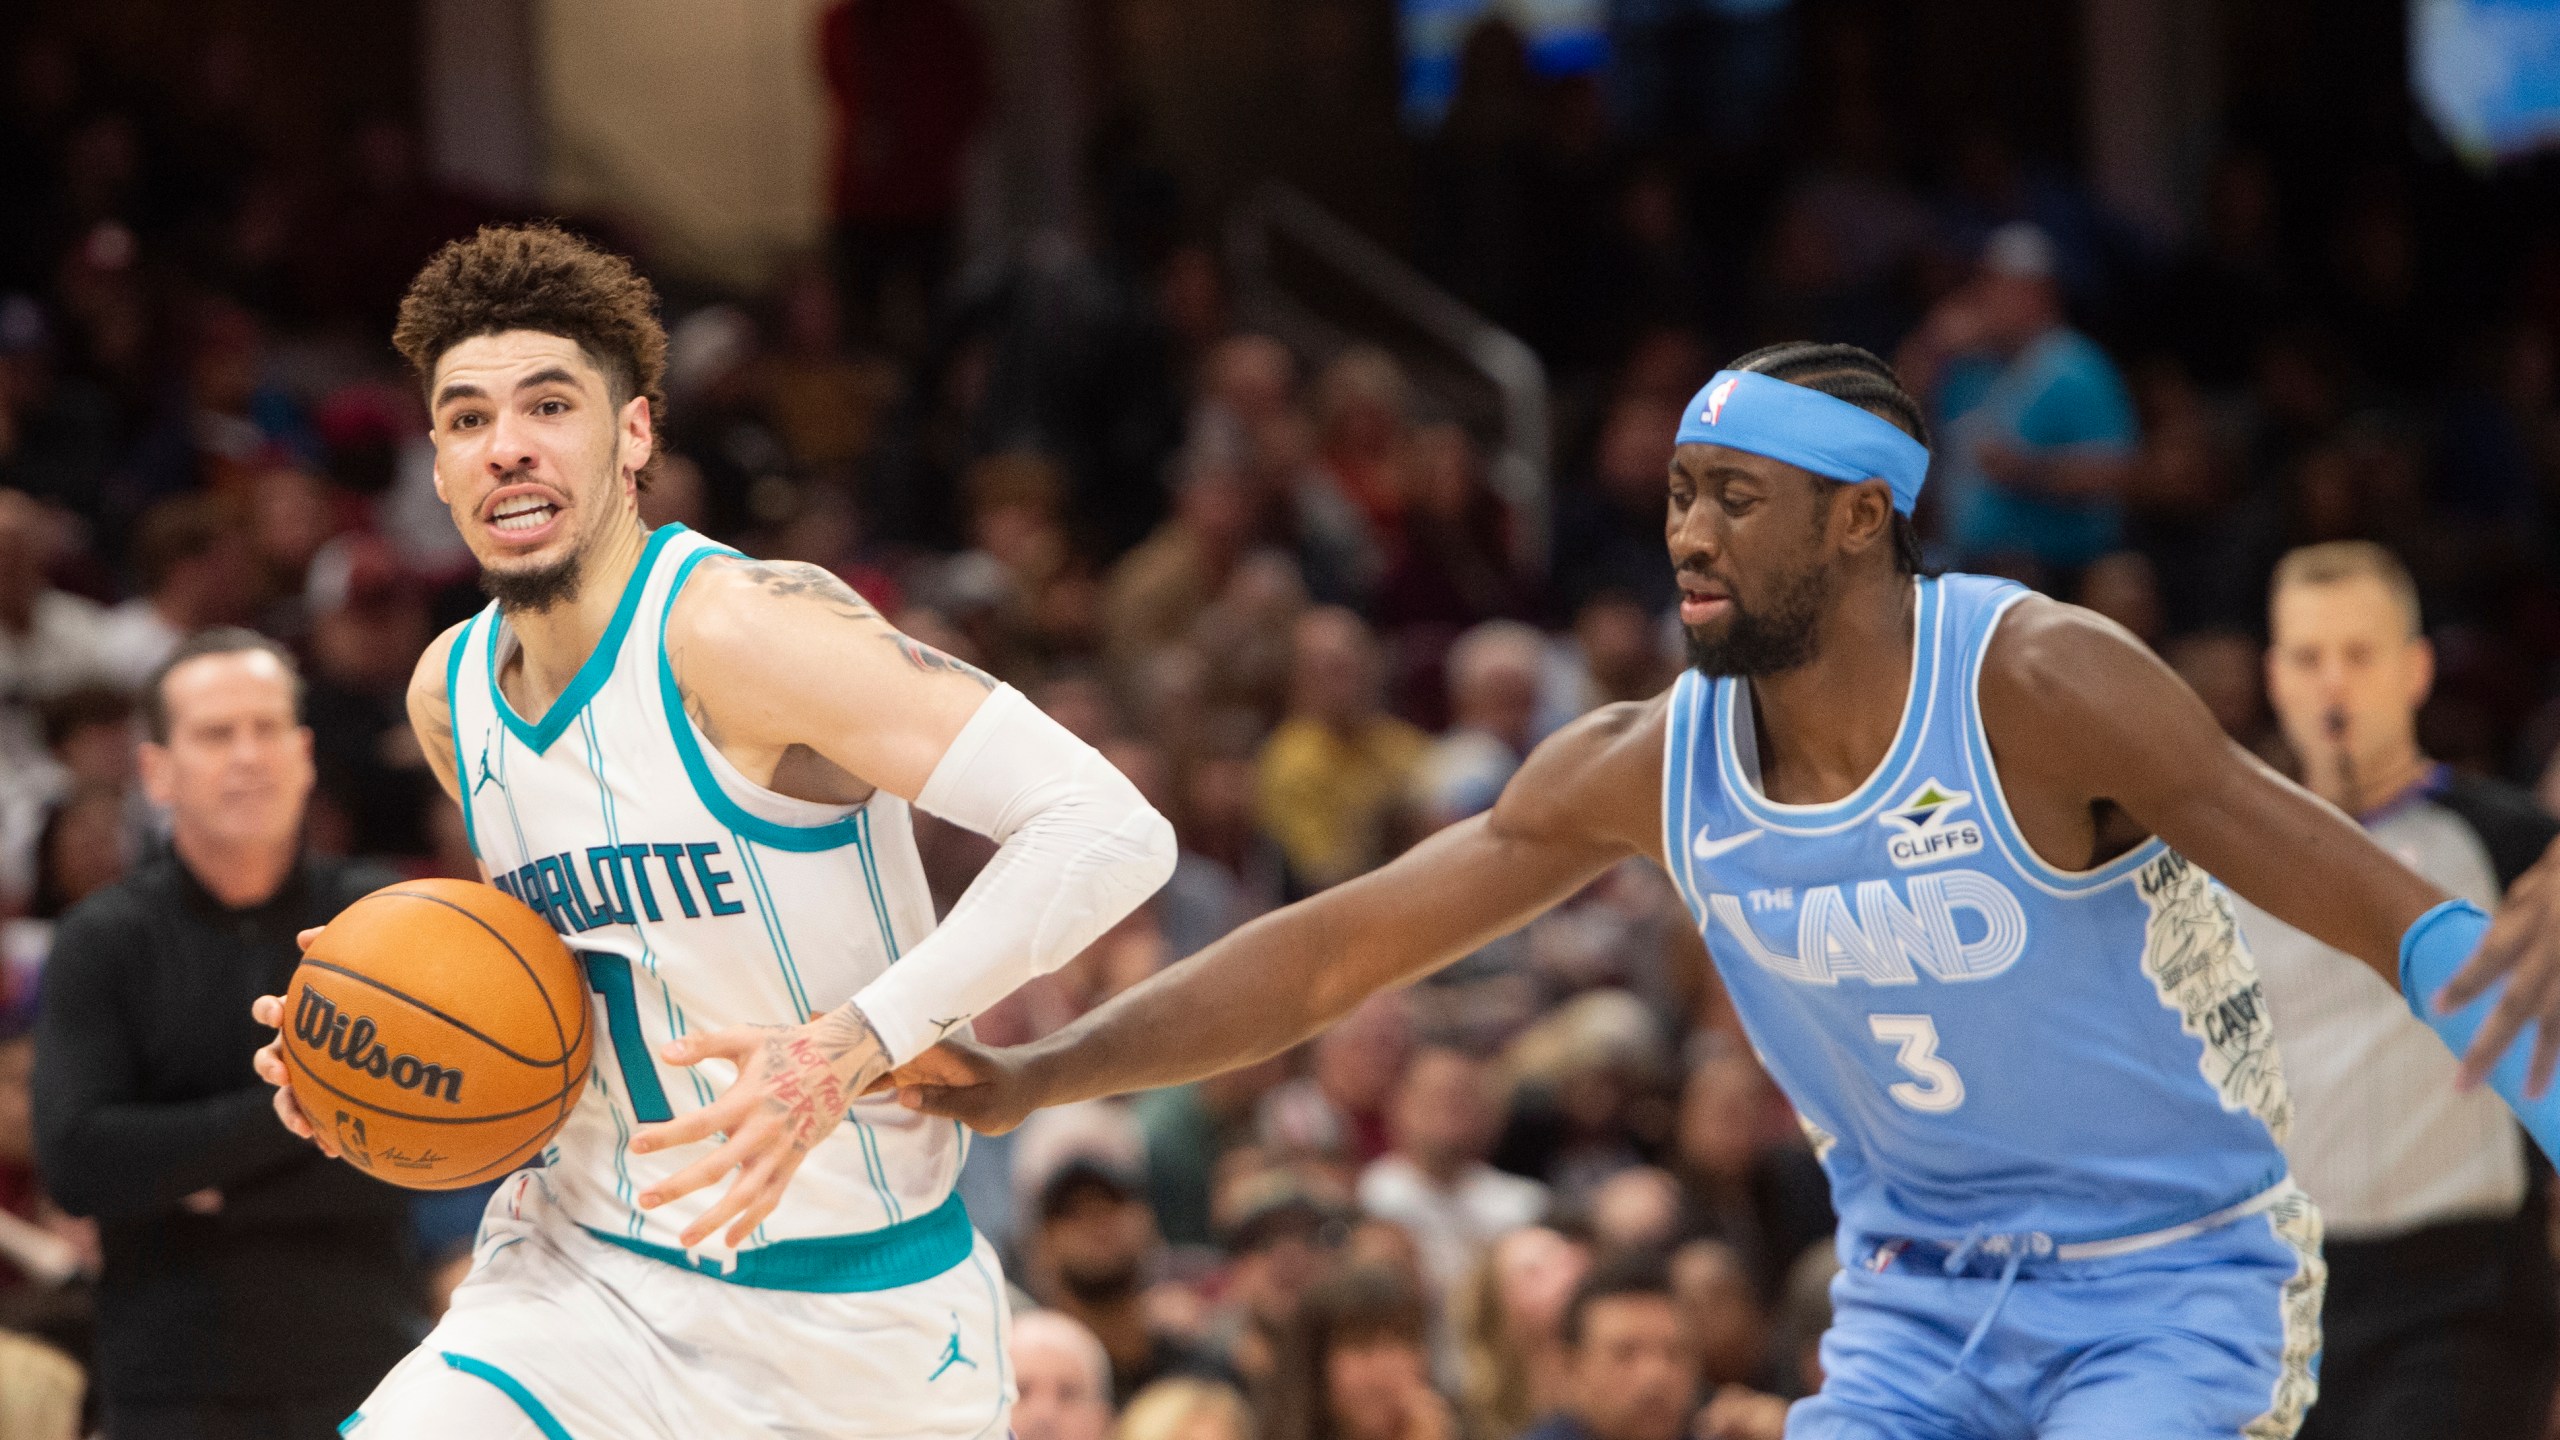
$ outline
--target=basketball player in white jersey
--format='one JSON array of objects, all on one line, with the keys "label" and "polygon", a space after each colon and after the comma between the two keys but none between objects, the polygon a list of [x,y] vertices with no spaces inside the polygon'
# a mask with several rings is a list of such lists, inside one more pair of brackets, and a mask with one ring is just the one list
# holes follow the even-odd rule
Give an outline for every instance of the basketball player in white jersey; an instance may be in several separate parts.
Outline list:
[{"label": "basketball player in white jersey", "polygon": [[[961,1127],[857,1096],[1034,974],[1065,962],[1162,884],[1174,860],[1171,829],[1108,764],[1006,686],[901,634],[839,580],[815,566],[761,563],[639,514],[666,346],[648,285],[624,261],[547,227],[486,230],[431,259],[404,301],[395,342],[428,383],[438,490],[480,563],[493,605],[430,646],[410,688],[411,719],[491,881],[544,915],[582,957],[596,995],[600,1036],[588,1094],[548,1149],[496,1193],[449,1314],[342,1428],[355,1440],[620,1440],[766,1436],[1003,1438],[1010,1402],[1003,1278],[952,1190],[967,1144]],[[999,840],[1001,850],[938,929],[909,829],[909,802]],[[285,1123],[338,1154],[363,1143],[343,1126],[314,1130],[280,1087]],[[257,1059],[271,1083],[284,1077],[272,1044]]]}]

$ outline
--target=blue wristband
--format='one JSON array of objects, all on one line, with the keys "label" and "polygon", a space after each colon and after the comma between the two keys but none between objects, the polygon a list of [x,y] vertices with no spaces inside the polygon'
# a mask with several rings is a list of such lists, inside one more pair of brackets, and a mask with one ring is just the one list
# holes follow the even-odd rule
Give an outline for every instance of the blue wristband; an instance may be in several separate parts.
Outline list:
[{"label": "blue wristband", "polygon": [[[2446,900],[2426,911],[2404,934],[2400,943],[2399,975],[2403,995],[2419,1018],[2433,1025],[2441,1018],[2432,1012],[2432,998],[2468,960],[2491,925],[2489,916],[2474,903],[2459,898]],[[2486,1009],[2476,1004],[2462,1013],[2481,1008],[2482,1016],[2474,1016],[2469,1030],[2475,1032]]]},{"label": "blue wristband", "polygon": [[[2437,1013],[2431,1001],[2474,954],[2491,925],[2490,917],[2472,902],[2456,899],[2432,907],[2401,938],[2400,978],[2403,994],[2416,1016],[2438,1034],[2458,1058],[2466,1052],[2506,988],[2503,979],[2461,1010],[2448,1014]],[[2547,1155],[2560,1155],[2560,1083],[2538,1100],[2525,1098],[2525,1083],[2536,1025],[2528,1025],[2489,1073],[2489,1086],[2504,1100]]]}]

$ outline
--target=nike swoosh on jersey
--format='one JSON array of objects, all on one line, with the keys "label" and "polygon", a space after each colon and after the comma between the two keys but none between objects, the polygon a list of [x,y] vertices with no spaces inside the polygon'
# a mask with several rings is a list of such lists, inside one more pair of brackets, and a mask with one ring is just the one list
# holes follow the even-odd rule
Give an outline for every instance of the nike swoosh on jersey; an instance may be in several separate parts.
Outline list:
[{"label": "nike swoosh on jersey", "polygon": [[1755,828],[1719,839],[1713,837],[1706,831],[1699,832],[1693,841],[1692,854],[1699,861],[1709,861],[1761,837],[1763,831]]}]

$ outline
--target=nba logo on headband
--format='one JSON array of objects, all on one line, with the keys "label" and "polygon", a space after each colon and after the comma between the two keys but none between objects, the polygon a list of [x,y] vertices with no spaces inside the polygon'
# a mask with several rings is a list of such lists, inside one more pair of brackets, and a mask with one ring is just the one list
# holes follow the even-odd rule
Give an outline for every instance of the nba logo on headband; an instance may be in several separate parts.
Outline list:
[{"label": "nba logo on headband", "polygon": [[1705,396],[1706,406],[1700,417],[1707,425],[1715,425],[1719,423],[1722,410],[1736,387],[1738,380],[1728,379],[1709,390]]},{"label": "nba logo on headband", "polygon": [[[1889,485],[1897,512],[1911,515],[1926,478],[1930,454],[1919,441],[1888,420],[1846,400],[1763,374],[1722,370],[1693,395],[1674,438],[1677,445],[1704,444],[1775,459],[1848,484],[1878,477]],[[1749,401],[1733,412],[1731,427],[1722,423],[1731,401],[1739,396]]]}]

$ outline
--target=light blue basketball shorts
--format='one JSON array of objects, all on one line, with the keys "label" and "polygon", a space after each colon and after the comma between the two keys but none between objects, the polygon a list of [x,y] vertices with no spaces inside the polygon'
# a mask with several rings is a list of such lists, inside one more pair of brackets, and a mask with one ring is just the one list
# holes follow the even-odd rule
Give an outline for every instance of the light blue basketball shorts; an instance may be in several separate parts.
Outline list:
[{"label": "light blue basketball shorts", "polygon": [[2045,1236],[1995,1237],[1961,1246],[1843,1237],[1844,1270],[1833,1283],[1834,1321],[1821,1346],[1825,1387],[1789,1411],[1787,1440],[2289,1440],[2314,1400],[2326,1271],[2319,1253],[2320,1219],[2308,1199],[2288,1184],[2224,1215],[2132,1240],[2055,1247]]}]

